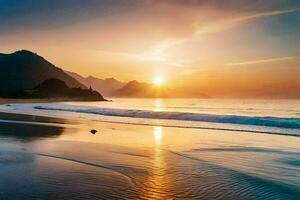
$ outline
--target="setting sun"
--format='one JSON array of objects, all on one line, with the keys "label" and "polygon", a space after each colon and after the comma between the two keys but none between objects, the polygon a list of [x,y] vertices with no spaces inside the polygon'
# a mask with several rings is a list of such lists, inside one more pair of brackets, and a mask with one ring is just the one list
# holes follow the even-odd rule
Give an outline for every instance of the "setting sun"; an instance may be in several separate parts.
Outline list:
[{"label": "setting sun", "polygon": [[300,0],[72,0],[0,0],[0,200],[65,199],[87,200],[108,199],[203,199],[208,200],[239,199],[269,199],[300,200],[300,93]]},{"label": "setting sun", "polygon": [[165,81],[164,77],[160,76],[155,76],[153,79],[153,83],[156,85],[162,85],[166,82]]}]

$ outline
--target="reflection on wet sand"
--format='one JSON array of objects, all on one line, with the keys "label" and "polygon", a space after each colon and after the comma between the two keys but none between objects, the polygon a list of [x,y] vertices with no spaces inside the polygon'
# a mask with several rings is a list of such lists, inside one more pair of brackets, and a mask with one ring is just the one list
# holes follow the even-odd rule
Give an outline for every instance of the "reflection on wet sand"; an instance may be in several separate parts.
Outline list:
[{"label": "reflection on wet sand", "polygon": [[158,126],[159,127],[154,127],[153,134],[155,144],[156,150],[158,150],[161,144],[161,143],[163,136],[164,132],[163,134],[163,128]]},{"label": "reflection on wet sand", "polygon": [[[151,127],[105,123],[91,122],[89,124],[85,121],[75,130],[70,131],[69,125],[46,126],[40,124],[0,123],[0,137],[11,138],[11,144],[0,140],[0,177],[4,178],[0,182],[0,199],[15,195],[16,199],[31,199],[32,195],[38,199],[44,199],[50,195],[55,199],[200,199],[293,199],[300,195],[297,162],[287,165],[285,161],[278,164],[278,160],[295,160],[299,154],[296,139],[267,135],[257,135],[253,139],[253,134],[228,132],[169,128],[157,126]],[[294,153],[283,153],[278,150],[281,144],[290,147],[294,145]],[[95,128],[101,132],[95,135],[89,133],[90,128]],[[293,178],[286,179],[286,173],[293,174]],[[20,138],[25,138],[26,142],[20,142]],[[272,151],[271,157],[265,154]],[[283,138],[285,139],[285,143],[279,143]],[[18,194],[13,193],[17,188]],[[255,144],[261,148],[254,148]],[[274,172],[280,174],[275,177]],[[181,148],[184,143],[185,150]],[[256,172],[259,167],[260,173]],[[271,173],[273,179],[269,178]],[[31,189],[21,189],[26,187]]]},{"label": "reflection on wet sand", "polygon": [[150,171],[149,176],[146,180],[144,184],[141,196],[146,199],[166,199],[169,197],[168,190],[169,183],[166,176],[166,165],[164,156],[164,152],[160,149],[162,140],[164,135],[163,128],[161,127],[154,127],[153,130],[153,136],[155,147],[154,145],[153,158],[153,162],[151,168],[150,166],[151,172]]},{"label": "reflection on wet sand", "polygon": [[64,131],[66,129],[62,126],[54,126],[38,124],[30,124],[30,125],[22,123],[14,123],[0,122],[0,138],[14,138],[20,140],[26,141],[30,141],[45,138],[52,138],[60,136]]}]

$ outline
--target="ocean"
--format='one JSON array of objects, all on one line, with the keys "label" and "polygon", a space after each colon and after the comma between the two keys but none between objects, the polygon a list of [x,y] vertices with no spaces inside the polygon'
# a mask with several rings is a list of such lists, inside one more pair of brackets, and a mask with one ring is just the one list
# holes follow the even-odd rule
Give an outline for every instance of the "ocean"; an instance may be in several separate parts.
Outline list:
[{"label": "ocean", "polygon": [[39,104],[15,105],[7,107],[4,110],[21,113],[27,113],[41,115],[66,116],[76,118],[81,118],[109,122],[159,126],[206,129],[228,130],[239,131],[247,131],[261,133],[279,134],[300,136],[300,100],[260,100],[200,99],[112,99],[111,101],[105,102],[76,102]]},{"label": "ocean", "polygon": [[[271,199],[299,199],[300,195],[300,100],[292,100],[180,99],[113,99],[106,102],[71,102],[12,104],[0,105],[0,112],[11,113],[9,117],[1,115],[0,119],[0,199],[147,199]],[[90,129],[96,129],[99,133],[91,134]],[[13,113],[27,115],[14,116]]]}]

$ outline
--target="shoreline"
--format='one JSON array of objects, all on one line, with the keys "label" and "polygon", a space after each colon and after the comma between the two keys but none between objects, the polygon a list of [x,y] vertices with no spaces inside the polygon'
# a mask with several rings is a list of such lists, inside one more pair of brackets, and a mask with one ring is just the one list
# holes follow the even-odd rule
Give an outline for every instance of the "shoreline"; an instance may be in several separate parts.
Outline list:
[{"label": "shoreline", "polygon": [[0,105],[8,104],[19,103],[47,103],[55,102],[66,101],[66,99],[18,99],[4,98],[0,98]]},{"label": "shoreline", "polygon": [[[77,194],[77,184],[81,185],[79,194],[86,199],[91,199],[90,194],[102,197],[101,195],[106,194],[107,199],[120,198],[150,199],[154,197],[161,199],[171,199],[179,196],[192,199],[213,197],[218,193],[218,199],[246,199],[251,196],[261,199],[271,198],[292,199],[300,194],[299,182],[297,178],[297,170],[289,172],[295,177],[285,177],[284,169],[288,168],[290,163],[299,155],[299,138],[288,137],[277,135],[255,134],[244,132],[227,132],[219,130],[190,129],[169,127],[121,124],[80,119],[76,120],[23,114],[0,113],[0,117],[10,120],[29,121],[33,123],[10,123],[0,122],[0,176],[4,178],[0,183],[5,183],[3,190],[4,197],[10,197],[14,196],[18,199],[27,195],[32,195],[44,199],[48,191],[58,199],[62,198],[73,199]],[[92,128],[99,130],[97,134],[89,133]],[[28,186],[34,190],[22,190],[21,188]],[[280,164],[280,168],[275,171],[271,170]],[[17,186],[18,194],[13,193]],[[55,122],[54,127],[47,124]],[[43,125],[34,122],[46,122]],[[12,176],[17,171],[20,175]],[[60,188],[55,184],[60,183]],[[13,184],[18,181],[18,185]]]},{"label": "shoreline", "polygon": [[48,116],[43,116],[26,114],[22,114],[5,112],[0,111],[0,120],[16,121],[25,122],[30,122],[46,123],[63,124],[77,124],[79,123],[78,120],[72,119],[73,120],[68,119]]},{"label": "shoreline", "polygon": [[[47,103],[64,102],[99,102],[97,101],[87,101],[75,99],[58,98],[44,99],[23,99],[5,98],[0,98],[0,105],[9,104],[18,104],[25,103],[23,104],[38,103]],[[98,101],[100,102],[111,101],[108,99],[103,100],[105,101]]]},{"label": "shoreline", "polygon": [[[190,126],[184,125],[175,125],[177,124],[172,125],[161,123],[154,124],[146,122],[135,122],[131,120],[128,122],[118,121],[103,119],[98,120],[96,116],[92,117],[88,119],[81,119],[74,117],[73,118],[71,114],[69,119],[67,116],[55,115],[47,115],[47,112],[40,115],[37,113],[26,114],[26,112],[22,112],[22,118],[20,113],[7,111],[7,109],[2,109],[0,112],[3,116],[9,114],[7,113],[19,115],[19,117],[11,115],[9,117],[15,118],[24,119],[24,117],[28,119],[35,118],[43,116],[43,120],[47,121],[46,118],[52,118],[51,121],[59,121],[57,120],[64,121],[70,119],[74,122],[76,121],[80,121],[85,123],[89,123],[89,121],[98,122],[118,124],[129,125],[146,126],[153,127],[158,126],[168,128],[173,128],[203,130],[221,131],[232,132],[244,132],[258,134],[280,135],[284,136],[295,137],[300,137],[299,133],[295,133],[286,129],[287,132],[282,132],[270,130],[257,130],[245,129],[237,127],[238,128],[233,128],[229,126],[227,127],[231,123],[225,123],[226,127],[215,127],[208,125],[209,126],[203,125],[205,126],[191,125]],[[13,106],[8,104],[22,104],[27,105],[25,104],[44,103],[59,103],[68,102],[62,99],[0,99],[0,104],[4,105]],[[112,117],[109,115],[103,115],[103,117]],[[76,112],[73,112],[74,116],[77,116]],[[30,115],[27,118],[26,115]],[[89,113],[83,113],[86,114],[91,114]],[[149,118],[150,121],[153,119]],[[160,120],[165,120],[164,118]],[[75,101],[68,101],[73,102]],[[8,109],[9,111],[9,106]],[[1,120],[1,115],[0,118]],[[131,118],[134,119],[136,118]],[[209,123],[211,122],[206,122]],[[293,130],[295,129],[290,129]]]}]

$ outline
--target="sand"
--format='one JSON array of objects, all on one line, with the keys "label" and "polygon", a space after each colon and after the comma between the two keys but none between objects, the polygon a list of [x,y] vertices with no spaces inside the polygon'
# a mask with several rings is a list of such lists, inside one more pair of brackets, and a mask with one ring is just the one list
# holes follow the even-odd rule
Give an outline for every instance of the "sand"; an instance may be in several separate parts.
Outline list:
[{"label": "sand", "polygon": [[59,98],[45,99],[14,99],[4,98],[0,98],[0,105],[3,104],[7,104],[18,103],[16,104],[23,103],[41,103],[58,102],[63,102],[74,101],[74,99]]},{"label": "sand", "polygon": [[[300,195],[298,167],[297,163],[292,167],[290,161],[296,160],[300,154],[298,137],[290,137],[275,135],[257,134],[241,132],[158,127],[99,122],[83,120],[74,120],[0,113],[0,199],[126,199],[292,199],[296,199]],[[89,133],[90,129],[95,129],[99,132],[95,134]]]}]

